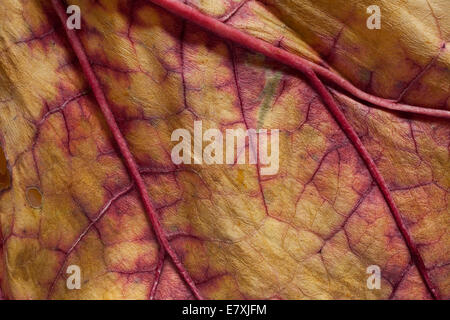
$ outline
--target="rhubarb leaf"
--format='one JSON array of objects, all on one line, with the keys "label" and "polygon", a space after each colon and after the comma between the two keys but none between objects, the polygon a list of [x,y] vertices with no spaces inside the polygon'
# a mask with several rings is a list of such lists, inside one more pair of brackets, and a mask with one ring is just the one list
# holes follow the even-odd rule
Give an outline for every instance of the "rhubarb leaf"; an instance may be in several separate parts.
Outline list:
[{"label": "rhubarb leaf", "polygon": [[[449,176],[450,116],[450,58],[448,49],[450,4],[446,1],[300,1],[234,1],[117,0],[25,1],[3,0],[0,4],[0,104],[0,141],[5,160],[0,156],[0,222],[1,226],[0,297],[19,299],[424,299],[450,298]],[[261,164],[174,164],[170,154],[176,143],[170,136],[176,129],[186,129],[194,136],[194,122],[202,121],[203,129],[258,129],[279,130],[279,171],[273,175],[261,175]],[[70,30],[65,22],[67,5],[77,5],[81,10],[81,30]],[[381,29],[367,29],[367,8],[375,2],[381,9]],[[380,269],[380,288],[370,287],[368,270],[375,265]],[[70,287],[74,275],[72,266],[80,267],[80,289]]]}]

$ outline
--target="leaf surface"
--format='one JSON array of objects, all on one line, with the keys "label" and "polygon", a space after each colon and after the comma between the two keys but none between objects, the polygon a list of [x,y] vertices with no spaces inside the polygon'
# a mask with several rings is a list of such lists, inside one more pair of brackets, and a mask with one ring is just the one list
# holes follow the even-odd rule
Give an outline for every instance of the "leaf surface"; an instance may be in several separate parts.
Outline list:
[{"label": "leaf surface", "polygon": [[[1,291],[6,298],[127,299],[176,299],[200,297],[211,299],[420,299],[450,298],[449,263],[450,252],[448,191],[450,186],[449,65],[449,4],[445,1],[378,1],[383,10],[382,30],[368,30],[366,25],[368,1],[202,1],[147,1],[67,1],[82,8],[82,29],[77,32],[87,62],[85,66],[49,1],[5,1],[0,4],[3,26],[0,30],[0,138],[6,161],[0,159]],[[280,129],[280,163],[277,175],[261,176],[258,165],[174,165],[170,156],[172,148],[171,133],[180,127],[193,131],[194,120],[202,120],[204,128],[255,128]],[[80,290],[67,290],[67,266],[79,265],[84,279]],[[366,268],[372,265],[381,267],[381,290],[368,290]],[[312,70],[321,77],[337,106],[336,111],[304,70]],[[283,60],[247,49],[261,39],[272,52],[290,54]],[[234,28],[236,34],[213,27],[216,22]],[[240,44],[241,35],[251,35],[251,41]],[[96,90],[88,70],[92,70],[99,86]],[[115,131],[104,108],[112,112]],[[364,150],[377,168],[371,167]],[[386,108],[413,112],[392,112]],[[153,207],[158,224],[152,220]]]}]

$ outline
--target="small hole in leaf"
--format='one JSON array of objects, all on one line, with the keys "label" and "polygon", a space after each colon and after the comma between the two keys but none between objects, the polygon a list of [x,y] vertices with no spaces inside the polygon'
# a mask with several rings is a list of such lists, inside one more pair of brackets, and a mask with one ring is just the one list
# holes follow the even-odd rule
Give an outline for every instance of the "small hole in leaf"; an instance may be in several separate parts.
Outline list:
[{"label": "small hole in leaf", "polygon": [[41,208],[42,204],[42,195],[39,189],[35,187],[31,187],[27,189],[26,194],[27,201],[30,206],[37,209]]},{"label": "small hole in leaf", "polygon": [[5,155],[1,146],[0,147],[0,191],[4,190],[9,188],[11,183],[10,174]]}]

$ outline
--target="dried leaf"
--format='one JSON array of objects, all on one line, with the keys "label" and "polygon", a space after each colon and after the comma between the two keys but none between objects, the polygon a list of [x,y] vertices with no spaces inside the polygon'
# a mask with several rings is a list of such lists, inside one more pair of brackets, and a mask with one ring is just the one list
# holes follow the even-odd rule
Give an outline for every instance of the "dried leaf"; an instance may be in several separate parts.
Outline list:
[{"label": "dried leaf", "polygon": [[[450,139],[449,68],[450,4],[447,0],[376,1],[382,10],[382,29],[367,29],[366,20],[373,1],[229,0],[199,1],[151,0],[119,0],[23,1],[5,0],[0,3],[0,140],[5,160],[0,157],[1,295],[13,299],[230,299],[425,299],[450,297],[449,237]],[[194,133],[194,122],[201,120],[205,129],[279,129],[279,171],[272,175],[261,175],[260,164],[220,165],[193,164],[176,166],[171,159],[172,132],[182,127]],[[81,7],[82,27],[77,32],[64,25],[66,4]],[[381,268],[381,289],[370,289],[367,284],[369,266]],[[82,280],[80,290],[70,290],[68,267],[79,266]]]}]

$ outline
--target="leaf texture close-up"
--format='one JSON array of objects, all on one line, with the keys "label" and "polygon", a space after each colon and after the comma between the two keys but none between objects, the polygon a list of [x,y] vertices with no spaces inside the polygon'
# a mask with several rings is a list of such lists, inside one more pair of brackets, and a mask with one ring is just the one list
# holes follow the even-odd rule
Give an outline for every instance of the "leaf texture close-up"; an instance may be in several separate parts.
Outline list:
[{"label": "leaf texture close-up", "polygon": [[[450,299],[450,0],[0,0],[0,299],[371,299]],[[270,132],[267,143],[273,156],[278,151],[275,171],[267,172],[267,162],[251,161],[253,147],[250,135],[241,149],[231,150],[233,162],[205,161],[195,151],[199,144],[205,150],[228,132]],[[183,164],[173,160],[179,129],[189,132],[195,152],[183,153]],[[374,290],[368,279],[373,268],[379,271],[379,284]],[[370,26],[375,7],[380,9],[379,27]],[[69,23],[79,8],[81,26],[73,28]],[[216,148],[214,158],[230,158],[224,147]],[[70,287],[73,272],[82,274],[76,289]],[[221,132],[210,140],[204,138],[207,132]],[[249,158],[238,162],[240,152]]]}]

